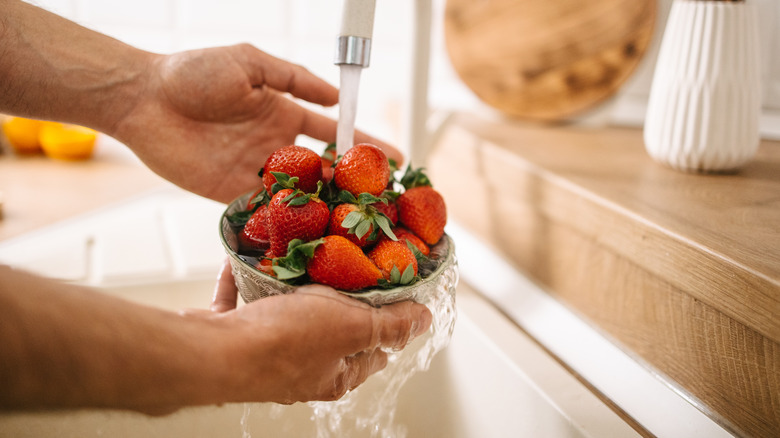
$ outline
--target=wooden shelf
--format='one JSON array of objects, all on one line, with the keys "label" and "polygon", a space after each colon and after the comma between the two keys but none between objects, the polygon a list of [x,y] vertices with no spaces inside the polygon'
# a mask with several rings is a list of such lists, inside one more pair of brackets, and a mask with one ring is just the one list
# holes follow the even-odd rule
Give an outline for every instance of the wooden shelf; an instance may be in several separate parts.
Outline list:
[{"label": "wooden shelf", "polygon": [[428,166],[436,185],[447,199],[450,216],[484,239],[554,295],[702,405],[702,409],[723,420],[739,434],[747,436],[773,436],[780,428],[780,209],[780,142],[763,142],[756,159],[735,175],[685,174],[657,164],[645,153],[641,131],[632,129],[597,129],[528,125],[502,120],[486,120],[467,114],[457,114],[443,131]]}]

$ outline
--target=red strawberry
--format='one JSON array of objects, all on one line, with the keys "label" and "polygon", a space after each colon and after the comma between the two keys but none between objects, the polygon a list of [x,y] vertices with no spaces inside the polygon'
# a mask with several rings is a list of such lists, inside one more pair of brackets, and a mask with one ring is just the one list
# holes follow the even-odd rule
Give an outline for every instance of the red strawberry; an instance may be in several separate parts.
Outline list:
[{"label": "red strawberry", "polygon": [[407,240],[412,244],[419,249],[422,254],[428,256],[430,253],[430,248],[417,236],[409,230],[402,227],[398,227],[393,230],[395,234],[399,241],[404,242]]},{"label": "red strawberry", "polygon": [[287,246],[292,239],[300,239],[306,242],[319,238],[323,235],[328,223],[330,212],[327,204],[317,197],[318,193],[310,194],[305,194],[299,190],[283,189],[276,193],[272,198],[268,208],[268,214],[270,249],[275,256],[283,256],[287,254]]},{"label": "red strawberry", "polygon": [[366,192],[378,197],[386,188],[390,177],[390,167],[386,156],[378,147],[368,144],[358,144],[346,152],[336,166],[334,173],[335,184],[339,189],[350,191],[355,197],[361,193]]},{"label": "red strawberry", "polygon": [[[369,259],[381,270],[384,279],[394,284],[407,284],[417,275],[418,269],[417,259],[412,251],[405,242],[395,241],[388,238],[382,238],[368,254]],[[407,273],[406,269],[411,266],[412,270]]]},{"label": "red strawberry", "polygon": [[270,245],[269,238],[268,215],[268,205],[260,205],[255,211],[247,222],[238,236],[240,248],[245,251],[250,252],[263,252],[268,249]]},{"label": "red strawberry", "polygon": [[382,274],[363,252],[360,248],[342,236],[325,236],[322,243],[316,247],[312,257],[307,263],[306,269],[312,281],[346,291],[352,291],[377,285]]},{"label": "red strawberry", "polygon": [[269,249],[264,258],[260,259],[256,266],[257,269],[264,273],[273,277],[277,277],[273,269],[273,255]]},{"label": "red strawberry", "polygon": [[314,193],[317,189],[317,184],[322,178],[322,165],[320,157],[316,152],[304,147],[293,145],[289,145],[276,150],[268,158],[263,167],[262,175],[264,186],[268,193],[273,193],[272,186],[276,182],[276,178],[271,172],[278,172],[285,173],[291,177],[297,177],[298,181],[295,187],[307,193]]},{"label": "red strawberry", "polygon": [[443,197],[430,186],[418,186],[406,190],[397,200],[399,212],[399,221],[429,245],[437,243],[442,236],[447,220],[446,207]]},{"label": "red strawberry", "polygon": [[386,207],[381,199],[367,193],[362,193],[356,199],[350,192],[342,191],[339,195],[339,199],[345,203],[336,205],[332,211],[327,233],[331,235],[339,235],[346,238],[362,248],[375,243],[382,232],[396,238],[392,232],[392,222],[379,211],[380,206]]},{"label": "red strawberry", "polygon": [[354,227],[346,227],[342,226],[347,216],[355,211],[360,215],[360,210],[359,206],[354,204],[345,203],[335,206],[331,214],[326,234],[331,235],[338,235],[346,238],[361,248],[363,248],[376,241],[376,235],[369,240],[373,231],[373,225],[369,224],[367,228],[359,238],[356,231],[350,232]]}]

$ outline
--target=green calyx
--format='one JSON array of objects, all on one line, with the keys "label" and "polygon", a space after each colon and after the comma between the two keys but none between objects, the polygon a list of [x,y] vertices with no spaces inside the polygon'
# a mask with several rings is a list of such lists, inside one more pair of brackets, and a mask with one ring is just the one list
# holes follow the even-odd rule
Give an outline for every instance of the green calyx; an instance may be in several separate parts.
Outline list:
[{"label": "green calyx", "polygon": [[359,209],[349,213],[344,219],[341,224],[342,227],[348,229],[348,234],[355,234],[358,239],[362,239],[371,229],[372,231],[367,239],[371,241],[376,240],[380,229],[381,230],[392,240],[398,240],[392,230],[392,224],[389,218],[385,214],[378,211],[372,204],[378,203],[389,204],[387,199],[374,196],[369,193],[360,193],[356,199],[350,192],[344,190],[339,193],[339,199],[343,202],[357,205]]},{"label": "green calyx", "polygon": [[431,182],[427,175],[423,172],[425,168],[421,167],[414,170],[411,165],[410,163],[406,168],[405,172],[400,181],[401,185],[407,190],[415,187],[432,186]]},{"label": "green calyx", "polygon": [[401,286],[406,286],[411,284],[418,280],[421,277],[414,275],[414,268],[412,264],[409,264],[402,274],[396,265],[394,265],[391,271],[389,280],[385,279],[380,279],[378,283],[381,287],[386,288]]},{"label": "green calyx", "polygon": [[[289,195],[282,199],[281,203],[286,203],[290,206],[298,206],[307,204],[310,200],[314,198],[318,198],[320,192],[323,186],[321,181],[318,181],[317,187],[317,191],[314,193],[306,193],[299,189],[295,189]],[[297,179],[297,176],[290,179]]]},{"label": "green calyx", "polygon": [[290,177],[287,173],[281,172],[269,172],[275,177],[276,181],[271,187],[272,194],[275,194],[279,191],[285,189],[296,189],[295,184],[298,183],[299,179],[298,177]]},{"label": "green calyx", "polygon": [[242,210],[244,211],[239,211],[228,216],[227,215],[227,219],[231,226],[236,227],[241,227],[245,225],[251,217],[254,212],[251,210]]},{"label": "green calyx", "polygon": [[272,259],[272,268],[278,279],[285,281],[289,281],[301,278],[306,274],[306,263],[313,257],[315,248],[323,243],[323,238],[307,242],[300,239],[293,239],[288,245],[287,256]]},{"label": "green calyx", "polygon": [[249,200],[248,204],[255,204],[255,211],[258,206],[266,204],[270,202],[271,197],[266,190],[263,190],[255,196]]}]

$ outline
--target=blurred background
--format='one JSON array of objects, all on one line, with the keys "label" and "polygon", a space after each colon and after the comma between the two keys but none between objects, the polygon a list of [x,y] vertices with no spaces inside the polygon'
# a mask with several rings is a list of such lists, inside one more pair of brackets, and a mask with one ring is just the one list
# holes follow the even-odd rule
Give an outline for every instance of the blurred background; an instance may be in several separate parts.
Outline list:
[{"label": "blurred background", "polygon": [[[140,48],[159,53],[168,53],[195,48],[248,42],[274,55],[302,65],[337,86],[340,72],[333,62],[335,40],[341,20],[342,0],[224,0],[219,2],[202,0],[138,0],[131,2],[116,0],[42,0],[30,2]],[[414,0],[386,1],[377,1],[371,64],[362,74],[357,121],[359,128],[401,146],[405,104],[411,79],[411,49],[413,42]],[[660,37],[672,0],[659,0],[658,30],[647,55],[631,79],[616,97],[580,118],[579,122],[625,124],[638,127],[642,124]],[[765,114],[762,123],[762,135],[767,138],[780,138],[780,7],[778,0],[747,0],[760,8],[763,64]],[[433,0],[434,12],[429,96],[432,108],[487,110],[459,79],[449,63],[442,28],[445,0]],[[336,118],[337,108],[326,111]]]}]

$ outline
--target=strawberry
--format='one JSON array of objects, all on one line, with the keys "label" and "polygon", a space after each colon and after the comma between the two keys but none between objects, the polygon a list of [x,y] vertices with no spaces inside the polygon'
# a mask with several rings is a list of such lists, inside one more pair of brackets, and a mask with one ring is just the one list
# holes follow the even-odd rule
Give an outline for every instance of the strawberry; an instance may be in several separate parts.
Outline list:
[{"label": "strawberry", "polygon": [[273,255],[270,250],[266,251],[266,256],[259,260],[255,267],[260,271],[268,275],[273,276],[277,276],[273,270]]},{"label": "strawberry", "polygon": [[263,252],[268,249],[270,245],[269,238],[268,215],[268,205],[259,205],[240,232],[238,237],[240,248],[248,252]]},{"label": "strawberry", "polygon": [[368,254],[369,259],[380,269],[385,280],[392,284],[400,284],[405,285],[410,283],[418,273],[418,264],[415,255],[405,242],[396,241],[386,238],[382,238]]},{"label": "strawberry", "polygon": [[305,194],[300,190],[282,189],[273,196],[268,207],[268,214],[270,249],[275,257],[287,255],[288,243],[294,239],[300,239],[304,241],[311,241],[322,236],[328,224],[330,212],[327,204],[317,197],[319,192]]},{"label": "strawberry", "polygon": [[345,153],[339,161],[334,170],[334,178],[336,185],[339,189],[348,191],[356,196],[364,192],[369,193],[374,196],[379,196],[386,188],[390,179],[390,168],[387,156],[377,147],[366,143],[356,145]]},{"label": "strawberry", "polygon": [[343,290],[352,291],[378,285],[378,280],[382,278],[382,273],[361,250],[358,246],[341,236],[330,235],[323,238],[321,243],[314,250],[312,258],[307,262],[306,269],[311,280],[315,282]]},{"label": "strawberry", "polygon": [[421,239],[408,229],[402,227],[398,227],[393,230],[395,234],[399,241],[403,242],[407,241],[416,247],[423,255],[428,256],[430,253],[430,249]]},{"label": "strawberry", "polygon": [[447,220],[446,207],[442,196],[430,186],[418,186],[406,190],[397,200],[397,204],[399,211],[399,222],[405,226],[429,245],[435,245],[442,237]]},{"label": "strawberry", "polygon": [[293,145],[289,145],[276,150],[268,158],[265,163],[261,172],[264,186],[268,193],[273,194],[274,190],[273,185],[278,181],[273,173],[274,172],[286,173],[291,178],[296,177],[298,178],[296,187],[307,193],[314,193],[317,189],[317,184],[322,178],[322,165],[320,157],[316,152],[304,147]]},{"label": "strawberry", "polygon": [[327,231],[327,235],[341,235],[362,248],[374,243],[380,235],[380,230],[395,239],[391,228],[393,224],[388,217],[379,211],[378,205],[385,206],[383,200],[364,192],[356,199],[349,191],[342,191],[338,197],[345,203],[336,205],[332,211]]}]

